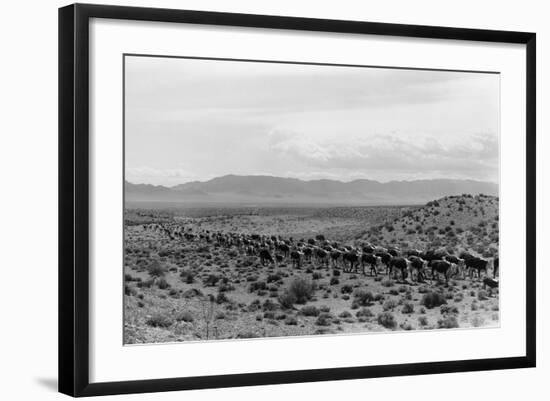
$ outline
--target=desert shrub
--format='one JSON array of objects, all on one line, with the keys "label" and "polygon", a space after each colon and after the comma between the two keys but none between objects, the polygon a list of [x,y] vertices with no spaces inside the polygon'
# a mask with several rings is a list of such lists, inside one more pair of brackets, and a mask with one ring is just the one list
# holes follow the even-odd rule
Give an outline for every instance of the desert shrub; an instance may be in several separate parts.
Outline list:
[{"label": "desert shrub", "polygon": [[259,299],[255,299],[254,301],[250,303],[246,309],[250,312],[254,312],[260,309],[261,309],[261,303]]},{"label": "desert shrub", "polygon": [[163,278],[162,278],[157,282],[158,288],[163,290],[169,288],[170,286],[170,284]]},{"label": "desert shrub", "polygon": [[165,315],[159,313],[155,313],[146,320],[146,324],[152,327],[166,328],[172,325],[172,320]]},{"label": "desert shrub", "polygon": [[197,296],[201,296],[204,294],[199,289],[195,289],[193,288],[184,292],[182,295],[185,298],[192,298]]},{"label": "desert shrub", "polygon": [[166,272],[165,267],[161,266],[159,262],[155,260],[147,267],[147,271],[151,277],[160,277],[164,276]]},{"label": "desert shrub", "polygon": [[266,281],[269,283],[276,282],[281,280],[281,276],[278,274],[269,274]]},{"label": "desert shrub", "polygon": [[487,300],[488,298],[488,293],[484,290],[479,290],[477,294],[477,297],[479,301]]},{"label": "desert shrub", "polygon": [[130,296],[135,296],[137,293],[136,289],[127,285],[124,286],[124,291],[125,295]]},{"label": "desert shrub", "polygon": [[414,313],[414,307],[412,303],[406,302],[408,303],[404,303],[403,307],[401,311],[401,312],[405,314],[409,314]]},{"label": "desert shrub", "polygon": [[475,301],[473,302],[472,302],[471,306],[471,310],[473,311],[477,311],[479,308],[479,304]]},{"label": "desert shrub", "polygon": [[204,285],[207,286],[215,286],[221,278],[220,276],[213,274],[209,274],[203,281]]},{"label": "desert shrub", "polygon": [[396,289],[392,289],[388,292],[392,295],[394,295],[394,296],[399,294],[398,290]]},{"label": "desert shrub", "polygon": [[384,295],[379,293],[377,293],[374,297],[374,301],[383,301],[384,299]]},{"label": "desert shrub", "polygon": [[256,338],[261,336],[251,331],[245,331],[243,332],[239,332],[241,333],[237,334],[236,338],[241,339]]},{"label": "desert shrub", "polygon": [[138,288],[151,288],[155,282],[154,278],[149,280],[143,281],[137,283]]},{"label": "desert shrub", "polygon": [[176,315],[176,319],[177,321],[192,322],[194,321],[194,318],[192,313],[188,311],[185,311],[181,312]]},{"label": "desert shrub", "polygon": [[444,304],[440,306],[440,313],[443,314],[459,314],[459,311],[457,307]]},{"label": "desert shrub", "polygon": [[409,331],[414,329],[414,327],[408,322],[402,322],[404,323],[400,324],[400,328],[403,330]]},{"label": "desert shrub", "polygon": [[397,323],[393,314],[389,312],[383,312],[377,315],[377,322],[381,325],[386,328],[392,329],[392,330],[396,328],[397,324]]},{"label": "desert shrub", "polygon": [[183,282],[190,284],[194,282],[194,273],[189,270],[182,270],[180,274],[180,276]]},{"label": "desert shrub", "polygon": [[427,326],[428,324],[428,320],[426,316],[419,316],[418,319],[419,324],[422,326]]},{"label": "desert shrub", "polygon": [[354,299],[353,304],[355,304],[358,306],[369,306],[373,303],[374,297],[372,293],[367,291],[361,290],[356,290],[354,293]]},{"label": "desert shrub", "polygon": [[373,312],[368,308],[363,307],[358,311],[356,313],[356,317],[361,318],[359,317],[369,318],[374,316]]},{"label": "desert shrub", "polygon": [[225,283],[221,283],[218,287],[218,291],[221,292],[226,292],[235,290],[235,288],[233,285]]},{"label": "desert shrub", "polygon": [[310,305],[312,306],[305,306],[300,309],[300,313],[304,315],[305,316],[319,316],[320,312],[320,311],[317,307]]},{"label": "desert shrub", "polygon": [[275,317],[276,320],[282,320],[286,319],[287,315],[284,313],[280,312],[276,314]]},{"label": "desert shrub", "polygon": [[333,276],[337,277],[340,276],[341,273],[340,270],[335,269],[334,268],[332,272]]},{"label": "desert shrub", "polygon": [[265,311],[273,311],[278,309],[278,304],[268,299],[264,301],[262,305],[262,309]]},{"label": "desert shrub", "polygon": [[332,315],[329,313],[324,312],[320,314],[319,315],[315,322],[316,325],[321,326],[328,326],[332,324]]},{"label": "desert shrub", "polygon": [[484,322],[484,318],[480,316],[476,316],[474,317],[473,317],[471,322],[473,327],[479,327],[483,326]]},{"label": "desert shrub", "polygon": [[349,294],[353,292],[353,287],[351,285],[347,284],[345,285],[343,285],[340,290],[342,294]]},{"label": "desert shrub", "polygon": [[398,292],[401,293],[403,293],[407,291],[407,287],[405,286],[401,286],[398,288]]},{"label": "desert shrub", "polygon": [[321,305],[319,308],[320,311],[323,312],[327,313],[330,312],[330,307],[326,305]]},{"label": "desert shrub", "polygon": [[314,280],[318,280],[322,278],[323,276],[322,274],[318,272],[314,272],[312,275],[312,279]]},{"label": "desert shrub", "polygon": [[352,317],[352,314],[348,311],[345,311],[341,312],[338,316],[341,318],[348,318]]},{"label": "desert shrub", "polygon": [[338,285],[340,282],[338,278],[334,277],[333,276],[330,280],[330,285]]},{"label": "desert shrub", "polygon": [[262,281],[258,281],[256,282],[252,282],[249,287],[249,292],[253,292],[261,290],[265,291],[266,289],[267,291],[267,286],[266,282]]},{"label": "desert shrub", "polygon": [[296,298],[294,294],[290,293],[289,291],[285,291],[283,294],[279,295],[278,300],[282,308],[288,309],[292,308],[296,302]]},{"label": "desert shrub", "polygon": [[457,318],[453,315],[449,315],[444,318],[437,321],[438,328],[446,328],[444,329],[453,328],[458,328],[459,324]]},{"label": "desert shrub", "polygon": [[265,311],[263,317],[266,319],[275,319],[275,312],[273,311]]},{"label": "desert shrub", "polygon": [[286,290],[296,298],[296,303],[300,304],[304,304],[313,297],[315,290],[315,285],[310,281],[306,279],[302,278],[296,278],[291,282],[289,288]]},{"label": "desert shrub", "polygon": [[288,325],[297,325],[298,323],[297,318],[293,316],[287,316],[285,320],[285,324]]},{"label": "desert shrub", "polygon": [[389,279],[386,279],[381,282],[382,287],[383,286],[386,287],[390,287],[394,286],[395,282],[393,280]]},{"label": "desert shrub", "polygon": [[224,292],[219,292],[217,295],[215,300],[217,304],[221,304],[230,302],[229,298],[228,298]]},{"label": "desert shrub", "polygon": [[423,295],[423,296],[421,300],[421,304],[430,309],[447,303],[445,297],[441,294],[437,292],[428,292]]},{"label": "desert shrub", "polygon": [[391,299],[388,300],[383,303],[383,310],[386,311],[392,310],[392,312],[397,305],[397,303],[395,300]]}]

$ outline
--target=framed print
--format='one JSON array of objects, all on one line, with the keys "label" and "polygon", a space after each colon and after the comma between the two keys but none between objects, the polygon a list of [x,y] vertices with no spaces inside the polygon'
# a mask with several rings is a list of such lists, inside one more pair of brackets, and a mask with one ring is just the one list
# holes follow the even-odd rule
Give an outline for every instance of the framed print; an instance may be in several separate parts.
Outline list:
[{"label": "framed print", "polygon": [[59,9],[59,391],[74,396],[83,396],[534,367],[535,363],[535,33],[531,33],[194,11],[76,4]]}]

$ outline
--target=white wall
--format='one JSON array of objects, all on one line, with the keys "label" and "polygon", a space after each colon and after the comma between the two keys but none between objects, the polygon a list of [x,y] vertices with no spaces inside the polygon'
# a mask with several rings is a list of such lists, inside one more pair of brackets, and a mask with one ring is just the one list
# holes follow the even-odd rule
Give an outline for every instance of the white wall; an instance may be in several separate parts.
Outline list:
[{"label": "white wall", "polygon": [[[30,0],[2,3],[0,97],[2,101],[0,158],[2,193],[0,197],[0,244],[3,287],[0,291],[0,369],[0,394],[3,399],[54,399],[64,397],[55,392],[57,369],[57,129],[57,7],[68,4],[57,0],[40,1]],[[528,31],[536,31],[538,46],[538,232],[538,288],[538,369],[392,378],[217,390],[126,396],[126,399],[179,399],[183,396],[193,400],[234,399],[267,401],[305,397],[328,401],[339,397],[366,399],[446,400],[515,399],[527,396],[532,400],[544,399],[548,388],[544,380],[550,377],[545,330],[550,300],[540,289],[545,276],[544,259],[550,256],[545,248],[550,212],[543,210],[543,204],[550,202],[549,183],[543,182],[550,165],[543,157],[550,145],[545,135],[549,118],[542,111],[548,108],[549,82],[544,73],[548,68],[550,26],[544,1],[527,0],[510,2],[498,1],[465,0],[451,2],[422,0],[385,1],[328,1],[285,0],[257,1],[250,0],[126,1],[109,0],[112,4],[212,10],[387,22]]]}]

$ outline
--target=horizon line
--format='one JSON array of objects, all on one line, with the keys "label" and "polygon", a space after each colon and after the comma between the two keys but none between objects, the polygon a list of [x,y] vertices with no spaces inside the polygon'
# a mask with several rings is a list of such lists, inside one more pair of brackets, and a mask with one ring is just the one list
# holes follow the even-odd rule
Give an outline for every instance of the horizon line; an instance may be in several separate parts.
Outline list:
[{"label": "horizon line", "polygon": [[173,185],[155,184],[144,182],[139,183],[130,181],[124,176],[124,182],[135,185],[149,185],[158,187],[173,188],[178,187],[176,186],[192,183],[205,183],[216,179],[228,177],[261,177],[298,180],[304,182],[329,181],[342,183],[346,184],[358,181],[369,181],[381,184],[410,182],[429,181],[466,181],[499,185],[499,182],[471,179],[473,178],[431,178],[407,180],[395,180],[381,181],[368,178],[358,178],[348,181],[344,181],[332,178],[325,178],[305,179],[294,177],[269,175],[267,174],[249,174],[245,175],[233,174],[225,174],[208,179],[200,180],[192,180],[179,183]]}]

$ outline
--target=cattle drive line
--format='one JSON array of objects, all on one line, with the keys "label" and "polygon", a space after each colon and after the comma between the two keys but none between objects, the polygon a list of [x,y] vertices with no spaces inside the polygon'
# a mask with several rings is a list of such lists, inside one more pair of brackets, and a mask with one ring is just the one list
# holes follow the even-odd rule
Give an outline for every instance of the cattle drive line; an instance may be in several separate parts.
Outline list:
[{"label": "cattle drive line", "polygon": [[[278,235],[249,234],[230,232],[213,232],[207,229],[195,233],[191,227],[187,228],[180,225],[151,223],[142,225],[144,230],[159,232],[168,236],[172,241],[176,240],[192,242],[199,240],[229,248],[235,247],[250,256],[258,256],[263,267],[271,262],[275,264],[290,260],[294,268],[300,268],[304,261],[317,263],[322,266],[340,268],[345,272],[358,273],[360,268],[365,275],[367,266],[371,275],[377,276],[379,267],[384,266],[387,276],[395,275],[400,271],[403,282],[410,283],[406,280],[409,275],[413,281],[422,282],[429,277],[432,281],[442,274],[447,282],[449,278],[457,276],[481,279],[484,272],[483,285],[491,288],[498,288],[499,256],[486,260],[466,252],[462,252],[458,257],[449,253],[445,249],[427,250],[410,249],[404,252],[396,247],[375,246],[368,242],[364,242],[359,246],[341,245],[337,242],[326,240],[323,235],[318,235],[314,238],[296,240],[291,237],[285,239]],[[492,267],[492,278],[488,276],[488,268]],[[426,274],[431,270],[431,275]]]}]

